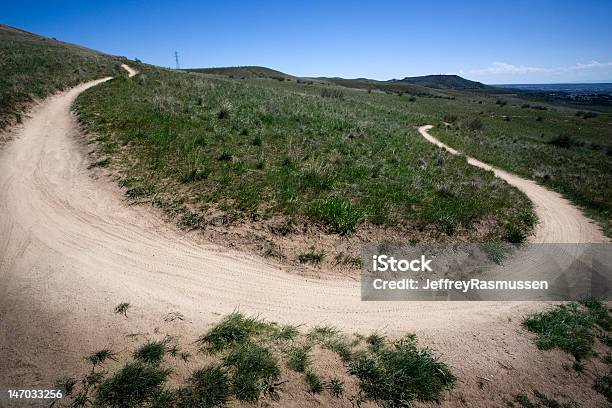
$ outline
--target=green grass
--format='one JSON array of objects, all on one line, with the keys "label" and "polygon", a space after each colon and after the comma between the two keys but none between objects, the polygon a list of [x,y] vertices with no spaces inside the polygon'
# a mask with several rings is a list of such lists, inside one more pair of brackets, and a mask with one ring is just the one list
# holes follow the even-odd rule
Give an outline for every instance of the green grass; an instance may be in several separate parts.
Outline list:
[{"label": "green grass", "polygon": [[[519,98],[512,98],[506,106],[495,105],[494,98],[485,96],[479,97],[485,103],[479,104],[464,96],[450,102],[440,101],[446,106],[441,108],[445,114],[457,117],[457,124],[449,127],[440,126],[430,131],[440,140],[458,150],[486,162],[535,181],[551,189],[559,192],[584,209],[587,215],[599,223],[607,236],[612,237],[612,143],[609,123],[612,119],[611,108],[595,107],[590,108],[599,110],[599,114],[586,120],[576,116],[576,108],[566,104],[549,104],[545,106],[524,104]],[[477,119],[481,121],[483,130],[472,130],[466,125]],[[508,122],[503,117],[512,118]]]},{"label": "green grass", "polygon": [[246,317],[238,311],[226,316],[226,317],[206,334],[200,337],[197,341],[203,349],[213,352],[217,352],[238,344],[248,341],[254,335],[270,327],[267,323],[255,318]]},{"label": "green grass", "polygon": [[342,381],[338,378],[334,377],[335,378],[330,379],[328,383],[325,386],[329,391],[335,398],[339,398],[343,395],[344,389],[344,382]]},{"label": "green grass", "polygon": [[559,305],[547,311],[533,314],[529,316],[524,320],[523,325],[529,330],[538,334],[537,344],[540,349],[546,350],[558,348],[573,355],[577,361],[592,355],[596,336],[595,325],[597,320],[591,309],[581,307],[579,304],[573,302],[566,305]]},{"label": "green grass", "polygon": [[158,365],[160,364],[166,354],[169,350],[167,344],[167,342],[162,340],[163,341],[150,341],[145,344],[139,348],[133,353],[133,357],[138,361],[149,364]]},{"label": "green grass", "polygon": [[262,393],[273,395],[274,386],[280,375],[280,370],[276,359],[272,354],[269,349],[250,342],[244,342],[234,347],[223,360],[224,364],[229,367],[232,373],[234,388],[234,394],[238,400],[252,402],[256,401]]},{"label": "green grass", "polygon": [[101,365],[107,360],[111,360],[116,361],[116,353],[109,349],[102,349],[91,355],[86,359],[91,363],[94,370],[96,366]]},{"label": "green grass", "polygon": [[[435,234],[471,236],[476,224],[487,225],[487,233],[503,239],[505,226],[515,213],[532,211],[526,197],[489,173],[468,165],[463,158],[453,156],[436,148],[418,134],[414,125],[437,120],[434,112],[440,98],[428,98],[414,102],[384,94],[343,89],[344,98],[321,97],[321,87],[291,81],[223,79],[217,76],[183,73],[138,66],[142,74],[133,78],[119,78],[87,91],[78,98],[76,105],[81,123],[98,135],[98,150],[111,160],[107,166],[128,182],[128,195],[148,200],[162,207],[185,227],[199,227],[222,219],[224,224],[265,223],[277,217],[318,228],[330,235],[350,235],[366,227],[400,230],[416,239]],[[520,225],[524,233],[529,233],[529,226]]]},{"label": "green grass", "polygon": [[309,367],[310,363],[310,358],[311,346],[294,346],[289,350],[288,355],[287,366],[291,369],[297,372],[303,372]]},{"label": "green grass", "polygon": [[[181,355],[176,339],[167,337],[162,340],[150,340],[131,351],[116,353],[108,349],[101,350],[86,358],[92,364],[79,381],[71,377],[65,377],[57,383],[65,386],[70,399],[62,402],[74,407],[87,407],[92,406],[126,408],[135,407],[162,408],[215,407],[232,406],[240,402],[261,406],[280,400],[278,406],[285,406],[284,398],[295,398],[296,394],[282,393],[285,382],[292,382],[291,389],[296,386],[309,393],[326,395],[359,405],[370,400],[386,407],[409,406],[414,401],[439,401],[445,390],[453,386],[454,378],[445,364],[426,348],[418,347],[415,335],[393,342],[378,333],[367,337],[356,334],[352,337],[330,326],[319,326],[306,333],[300,332],[296,326],[285,326],[250,318],[236,312],[224,317],[195,343],[202,343],[201,339],[206,338],[205,346],[216,345],[217,352],[211,355],[207,346],[190,359],[188,364],[179,359],[169,359]],[[323,362],[319,361],[321,347],[329,349],[337,355],[337,364],[331,364],[327,353]],[[339,378],[348,374],[353,376],[358,389],[345,390],[345,382]],[[298,376],[287,375],[286,369],[303,374]],[[291,331],[291,335],[284,338],[278,334]],[[100,367],[112,359],[116,364]],[[368,347],[362,347],[364,338]]]},{"label": "green grass", "polygon": [[83,82],[108,76],[121,75],[120,62],[126,60],[107,55],[91,50],[33,34],[0,24],[0,53],[2,57],[0,61],[0,131],[12,123],[19,122],[28,105],[36,99],[43,98],[55,92],[78,84]]},{"label": "green grass", "polygon": [[306,252],[299,254],[298,259],[300,263],[307,263],[315,265],[319,265],[323,260],[326,256],[326,251],[318,251],[313,248],[311,248]]},{"label": "green grass", "polygon": [[385,345],[385,341],[386,341],[385,337],[379,334],[375,333],[372,334],[366,338],[366,341],[371,350],[376,353],[382,350],[382,349]]},{"label": "green grass", "polygon": [[265,67],[255,66],[240,66],[236,67],[201,68],[184,69],[185,71],[218,75],[223,75],[228,77],[240,79],[253,78],[265,78],[279,80],[297,80],[297,78],[282,72]]},{"label": "green grass", "polygon": [[394,407],[406,406],[413,400],[424,401],[438,400],[444,391],[452,386],[455,380],[447,365],[440,361],[427,349],[418,349],[414,337],[407,337],[395,342],[392,346],[384,347],[371,355],[364,355],[351,362],[350,367],[351,374],[356,375],[360,381],[360,386],[367,398],[381,403],[385,406]]},{"label": "green grass", "polygon": [[140,407],[153,401],[170,374],[170,370],[151,365],[141,362],[132,362],[124,365],[119,371],[102,382],[97,389],[95,400],[98,406],[122,408]]},{"label": "green grass", "polygon": [[196,370],[187,381],[187,386],[178,391],[179,401],[176,408],[188,408],[195,407],[204,408],[224,406],[231,396],[231,383],[225,368],[217,365],[209,365],[209,366]]},{"label": "green grass", "polygon": [[313,394],[318,394],[322,392],[324,388],[323,383],[319,375],[312,371],[307,371],[304,377],[306,383],[308,387],[308,391]]},{"label": "green grass", "polygon": [[610,311],[602,302],[595,299],[588,299],[582,302],[583,305],[588,308],[591,315],[594,319],[595,323],[600,326],[603,330],[612,331],[612,316],[610,315]]}]

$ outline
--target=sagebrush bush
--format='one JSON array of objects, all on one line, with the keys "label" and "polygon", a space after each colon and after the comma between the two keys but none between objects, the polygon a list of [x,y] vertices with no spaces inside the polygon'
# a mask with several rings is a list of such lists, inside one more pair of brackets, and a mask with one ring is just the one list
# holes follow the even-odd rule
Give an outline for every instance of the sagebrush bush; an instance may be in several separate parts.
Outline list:
[{"label": "sagebrush bush", "polygon": [[458,116],[454,114],[448,114],[444,116],[443,121],[449,123],[454,123],[458,120]]},{"label": "sagebrush bush", "polygon": [[474,131],[480,130],[484,129],[484,124],[480,118],[473,118],[466,123],[466,127],[471,130]]}]

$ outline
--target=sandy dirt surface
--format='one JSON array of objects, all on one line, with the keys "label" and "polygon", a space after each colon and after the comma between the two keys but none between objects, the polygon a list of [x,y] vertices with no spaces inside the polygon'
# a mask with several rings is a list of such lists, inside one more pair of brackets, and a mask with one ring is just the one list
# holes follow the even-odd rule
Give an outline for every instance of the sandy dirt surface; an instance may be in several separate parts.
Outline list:
[{"label": "sandy dirt surface", "polygon": [[[379,331],[396,337],[411,331],[449,363],[458,378],[457,388],[447,395],[443,406],[503,406],[509,397],[536,389],[557,397],[569,396],[575,401],[604,406],[604,399],[583,383],[588,379],[562,367],[572,359],[559,352],[540,352],[533,343],[533,337],[519,325],[525,313],[544,308],[543,304],[519,302],[360,302],[360,287],[357,281],[338,278],[312,279],[290,274],[263,260],[195,240],[162,221],[147,208],[125,205],[120,189],[107,179],[93,177],[79,140],[76,120],[69,108],[79,93],[109,78],[87,83],[49,98],[35,108],[0,154],[0,386],[48,386],[64,375],[80,375],[88,367],[83,357],[106,346],[120,351],[132,346],[130,333],[141,333],[140,340],[158,334],[173,334],[190,343],[223,315],[236,309],[278,322],[309,325],[332,324],[351,333]],[[543,222],[538,229],[537,240],[596,241],[604,238],[570,205],[562,213],[571,215],[570,220],[551,218],[544,211],[566,206],[566,201],[534,184],[530,185]],[[310,407],[315,403],[301,391],[298,396],[271,405]],[[113,313],[115,306],[124,300],[131,303],[128,320]],[[164,318],[169,312],[180,312],[186,319],[167,323]]]}]

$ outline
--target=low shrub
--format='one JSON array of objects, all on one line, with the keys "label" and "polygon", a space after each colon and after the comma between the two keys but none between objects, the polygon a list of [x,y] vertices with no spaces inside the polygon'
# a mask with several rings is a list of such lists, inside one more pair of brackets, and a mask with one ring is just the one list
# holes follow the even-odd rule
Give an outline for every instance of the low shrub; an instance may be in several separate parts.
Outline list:
[{"label": "low shrub", "polygon": [[454,123],[458,120],[458,116],[453,114],[448,114],[444,116],[443,121],[449,123]]},{"label": "low shrub", "polygon": [[579,147],[584,146],[584,143],[576,139],[574,136],[566,134],[562,134],[554,137],[547,142],[547,143],[556,147],[562,148],[566,148]]},{"label": "low shrub", "polygon": [[484,124],[480,118],[473,118],[467,122],[465,126],[470,130],[475,131],[484,129]]}]

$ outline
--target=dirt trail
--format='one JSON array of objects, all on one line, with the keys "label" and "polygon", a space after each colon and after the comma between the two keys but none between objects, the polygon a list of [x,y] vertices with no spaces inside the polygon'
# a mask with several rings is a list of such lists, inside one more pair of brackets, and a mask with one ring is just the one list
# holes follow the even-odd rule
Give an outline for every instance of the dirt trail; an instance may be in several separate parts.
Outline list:
[{"label": "dirt trail", "polygon": [[[542,306],[523,302],[361,302],[359,282],[339,279],[309,279],[284,272],[258,258],[237,253],[212,245],[199,243],[162,222],[146,208],[126,206],[120,191],[113,183],[93,178],[81,146],[77,141],[78,129],[69,108],[79,93],[110,78],[90,82],[51,97],[35,108],[0,154],[0,386],[50,385],[59,377],[86,368],[83,356],[104,347],[125,349],[126,333],[152,334],[155,328],[192,340],[223,315],[237,308],[276,321],[310,325],[331,324],[349,331],[370,332],[376,330],[396,335],[412,331],[450,363],[461,382],[446,403],[452,405],[462,398],[475,402],[496,400],[501,405],[500,395],[511,395],[519,389],[571,393],[577,401],[593,398],[590,388],[567,382],[561,365],[571,360],[558,353],[539,353],[520,326],[521,316]],[[575,240],[596,238],[589,224],[567,227],[561,236]],[[113,308],[123,300],[132,303],[128,320],[113,314]],[[494,379],[496,395],[478,386],[478,376]],[[164,322],[163,317],[176,310],[184,315],[185,321]],[[559,232],[540,231],[541,239],[556,238]],[[544,221],[543,230],[552,225]]]},{"label": "dirt trail", "polygon": [[[549,190],[530,180],[525,179],[495,167],[489,165],[471,157],[467,157],[468,163],[477,167],[492,171],[497,176],[525,193],[534,204],[535,210],[540,220],[531,241],[539,243],[584,243],[609,242],[597,225],[587,218],[572,204],[558,193]],[[418,128],[419,133],[429,141],[457,156],[460,152],[444,144],[428,133],[433,125],[426,125]]]},{"label": "dirt trail", "polygon": [[138,71],[129,66],[125,64],[121,64],[121,67],[128,73],[128,77],[132,77],[138,73]]}]

